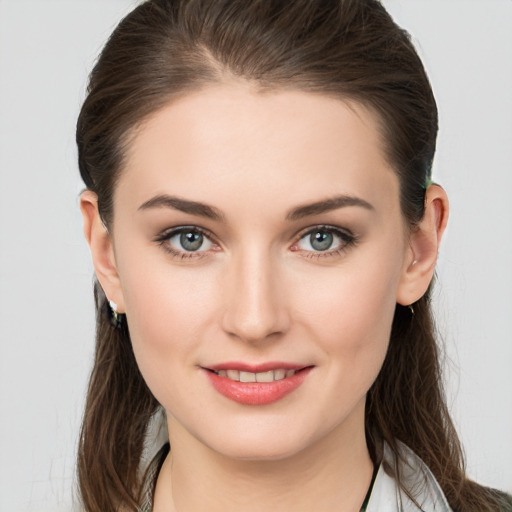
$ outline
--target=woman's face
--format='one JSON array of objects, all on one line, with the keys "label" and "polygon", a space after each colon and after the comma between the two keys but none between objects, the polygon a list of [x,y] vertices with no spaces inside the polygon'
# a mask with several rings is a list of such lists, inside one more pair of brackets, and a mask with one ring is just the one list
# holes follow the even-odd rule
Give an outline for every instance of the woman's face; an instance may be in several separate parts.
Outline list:
[{"label": "woman's face", "polygon": [[248,85],[236,83],[209,87],[171,102],[141,126],[132,144],[114,196],[113,243],[120,288],[113,294],[122,312],[126,312],[136,358],[147,384],[167,412],[171,439],[196,443],[233,458],[274,459],[288,457],[332,436],[351,438],[363,432],[365,395],[378,374],[386,353],[394,310],[406,270],[414,259],[408,241],[408,231],[400,211],[398,179],[384,157],[375,118],[363,107],[320,95],[295,91],[253,92]]}]

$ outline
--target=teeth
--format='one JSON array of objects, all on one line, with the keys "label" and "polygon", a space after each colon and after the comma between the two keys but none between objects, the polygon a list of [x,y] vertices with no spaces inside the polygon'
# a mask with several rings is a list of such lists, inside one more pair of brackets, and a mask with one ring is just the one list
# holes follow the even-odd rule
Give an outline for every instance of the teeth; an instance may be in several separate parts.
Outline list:
[{"label": "teeth", "polygon": [[274,380],[274,371],[266,371],[268,372],[263,372],[255,374],[254,373],[257,382],[273,382]]},{"label": "teeth", "polygon": [[286,370],[282,369],[280,369],[274,371],[274,380],[280,380],[285,378],[286,374]]},{"label": "teeth", "polygon": [[235,381],[240,381],[240,371],[236,370],[227,370],[227,378],[228,378]]},{"label": "teeth", "polygon": [[254,373],[242,371],[240,371],[240,382],[256,382],[256,374]]},{"label": "teeth", "polygon": [[250,372],[235,370],[220,370],[216,373],[221,377],[225,377],[231,380],[242,382],[244,383],[259,382],[263,383],[276,381],[293,376],[297,372],[294,370],[276,369],[278,370],[272,370],[265,372],[254,373]]}]

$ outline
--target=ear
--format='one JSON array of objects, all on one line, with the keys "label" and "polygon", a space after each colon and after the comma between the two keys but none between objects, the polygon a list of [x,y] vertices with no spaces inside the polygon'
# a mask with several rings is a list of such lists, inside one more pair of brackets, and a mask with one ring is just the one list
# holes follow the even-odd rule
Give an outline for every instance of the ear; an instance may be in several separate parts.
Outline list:
[{"label": "ear", "polygon": [[397,302],[402,305],[410,305],[420,299],[426,292],[433,277],[441,240],[448,220],[449,206],[447,194],[439,185],[433,184],[428,187],[425,198],[425,209],[423,217],[417,226],[411,231],[409,239],[409,247],[397,293]]},{"label": "ear", "polygon": [[85,190],[80,197],[80,207],[83,218],[84,234],[90,249],[96,276],[109,301],[113,301],[118,306],[117,310],[120,314],[125,312],[123,295],[117,269],[115,258],[114,248],[111,237],[101,219],[98,209],[98,202],[97,195],[89,190]]}]

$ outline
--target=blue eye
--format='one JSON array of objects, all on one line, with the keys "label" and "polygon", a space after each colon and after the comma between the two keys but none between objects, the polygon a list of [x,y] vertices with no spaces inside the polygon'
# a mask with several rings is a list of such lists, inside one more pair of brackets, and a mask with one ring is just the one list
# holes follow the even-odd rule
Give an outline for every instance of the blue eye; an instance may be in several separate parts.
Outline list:
[{"label": "blue eye", "polygon": [[[209,234],[201,228],[194,226],[182,226],[177,228],[167,230],[155,239],[162,247],[174,257],[179,259],[198,258],[209,255],[209,253],[220,250],[219,245],[214,242]],[[336,256],[342,253],[357,241],[355,236],[344,230],[328,226],[317,226],[303,234],[291,249],[295,251],[302,251],[306,257]]]},{"label": "blue eye", "polygon": [[297,243],[297,247],[301,250],[306,251],[325,253],[339,252],[355,241],[354,236],[337,229],[329,227],[318,227],[305,233]]},{"label": "blue eye", "polygon": [[193,253],[202,253],[211,249],[214,244],[206,235],[203,231],[195,227],[181,227],[165,233],[157,240],[164,245],[168,251],[175,255],[187,256]]}]

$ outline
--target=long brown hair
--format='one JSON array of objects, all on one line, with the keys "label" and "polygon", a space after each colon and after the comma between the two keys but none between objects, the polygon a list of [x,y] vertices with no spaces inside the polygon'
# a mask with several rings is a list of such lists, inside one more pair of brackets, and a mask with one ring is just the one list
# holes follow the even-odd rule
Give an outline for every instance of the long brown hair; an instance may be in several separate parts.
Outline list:
[{"label": "long brown hair", "polygon": [[[112,195],[131,137],[143,120],[177,96],[235,75],[250,81],[261,88],[292,88],[358,101],[377,113],[387,156],[400,180],[402,213],[412,227],[423,217],[425,191],[430,179],[438,126],[437,107],[426,73],[407,33],[396,25],[378,0],[152,0],[142,3],[122,21],[111,36],[91,74],[87,96],[78,119],[77,138],[80,171],[86,186],[97,194],[100,214],[108,229],[112,224]],[[431,312],[429,292],[414,305],[414,314],[397,304],[388,353],[378,378],[367,395],[366,434],[371,456],[377,463],[379,446],[385,440],[399,457],[398,441],[404,442],[425,461],[440,484],[452,508],[458,512],[499,510],[496,494],[466,479],[461,447],[446,406],[441,381],[441,371]],[[140,462],[148,423],[159,406],[137,369],[126,322],[118,329],[110,324],[107,301],[100,287],[96,283],[97,329],[96,356],[89,387],[79,449],[78,468],[81,495],[87,512],[137,509],[141,492]]]}]

